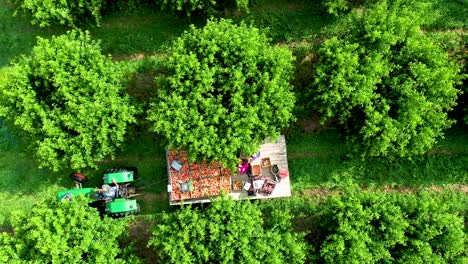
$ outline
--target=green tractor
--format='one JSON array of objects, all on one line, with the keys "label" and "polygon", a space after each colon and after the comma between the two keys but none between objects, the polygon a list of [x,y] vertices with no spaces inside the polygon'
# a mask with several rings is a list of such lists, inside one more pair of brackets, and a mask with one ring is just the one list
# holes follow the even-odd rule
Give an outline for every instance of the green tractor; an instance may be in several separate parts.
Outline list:
[{"label": "green tractor", "polygon": [[135,189],[131,184],[135,182],[138,174],[137,168],[133,167],[129,167],[125,168],[118,168],[105,170],[103,180],[104,184],[101,189],[93,188],[83,188],[82,185],[87,182],[87,177],[78,173],[72,173],[70,176],[75,183],[77,188],[59,192],[57,195],[58,200],[61,201],[65,199],[70,200],[76,195],[81,194],[91,198],[94,201],[90,203],[90,206],[97,208],[101,214],[106,214],[112,217],[120,217],[136,213],[140,211],[140,207],[136,200],[128,199],[137,195]]}]

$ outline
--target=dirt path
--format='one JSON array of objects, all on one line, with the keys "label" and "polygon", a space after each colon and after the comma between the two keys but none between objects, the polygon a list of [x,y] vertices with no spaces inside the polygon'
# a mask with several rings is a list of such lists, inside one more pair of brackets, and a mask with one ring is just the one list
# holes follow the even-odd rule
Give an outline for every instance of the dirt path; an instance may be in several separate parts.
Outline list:
[{"label": "dirt path", "polygon": [[[464,184],[450,184],[445,187],[434,185],[429,186],[421,188],[403,187],[394,187],[386,185],[378,188],[370,188],[362,187],[362,191],[376,191],[378,190],[390,193],[392,192],[396,192],[408,194],[412,194],[417,193],[423,191],[427,191],[440,193],[446,191],[452,191],[464,193],[468,193],[468,185]],[[319,187],[321,188],[310,188],[298,191],[298,195],[300,196],[317,197],[321,197],[330,195],[339,194],[341,191],[334,189],[325,188]]]}]

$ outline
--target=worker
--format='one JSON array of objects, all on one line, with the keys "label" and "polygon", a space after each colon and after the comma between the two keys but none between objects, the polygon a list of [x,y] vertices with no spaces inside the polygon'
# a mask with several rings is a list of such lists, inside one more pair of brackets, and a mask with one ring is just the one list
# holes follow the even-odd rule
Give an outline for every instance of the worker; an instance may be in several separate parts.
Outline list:
[{"label": "worker", "polygon": [[101,189],[98,190],[98,193],[101,199],[114,199],[118,197],[118,192],[119,186],[114,177],[112,180],[113,183],[111,187],[111,185],[104,184]]}]

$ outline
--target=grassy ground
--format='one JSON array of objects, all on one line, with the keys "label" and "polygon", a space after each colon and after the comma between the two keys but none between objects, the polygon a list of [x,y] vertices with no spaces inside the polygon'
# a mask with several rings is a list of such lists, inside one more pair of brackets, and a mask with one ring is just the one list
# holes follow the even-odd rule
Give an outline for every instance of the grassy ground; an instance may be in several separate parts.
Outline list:
[{"label": "grassy ground", "polygon": [[[384,159],[363,160],[347,155],[346,146],[335,131],[325,131],[318,133],[297,134],[287,138],[288,148],[288,158],[293,190],[300,191],[310,188],[327,188],[335,185],[337,181],[350,178],[365,186],[386,187],[399,187],[403,186],[416,188],[437,185],[468,184],[468,137],[461,128],[454,128],[442,142],[431,153],[412,161],[403,160],[390,162]],[[142,194],[139,198],[144,215],[169,209],[166,187],[167,171],[166,171],[164,143],[156,137],[146,132],[135,133],[131,134],[127,145],[117,154],[115,159],[101,163],[98,170],[85,170],[81,172],[90,177],[90,182],[86,185],[97,187],[101,185],[101,177],[104,170],[109,168],[116,167],[134,166],[138,167],[141,180],[137,184]],[[18,200],[18,196],[8,197],[13,194],[25,196],[19,207],[26,207],[30,205],[35,192],[45,188],[50,185],[57,185],[63,188],[72,188],[73,184],[67,177],[71,171],[66,171],[55,173],[45,170],[37,169],[37,165],[25,147],[9,128],[3,124],[0,128],[0,193],[7,202],[2,204],[3,208],[13,207],[13,202]],[[9,210],[0,210],[0,225],[3,213]]]},{"label": "grassy ground", "polygon": [[[131,55],[151,54],[163,52],[167,47],[167,43],[188,28],[189,22],[183,19],[179,19],[159,11],[153,11],[152,10],[139,12],[133,15],[123,14],[116,14],[107,16],[103,18],[101,27],[90,26],[82,29],[90,31],[94,37],[101,40],[104,54],[110,54],[114,57],[121,58],[125,58]],[[36,37],[41,37],[48,38],[54,35],[59,35],[70,29],[66,27],[54,27],[42,28],[31,25],[27,17],[20,13],[16,16],[13,16],[14,10],[13,6],[9,4],[9,0],[0,0],[0,67],[4,67],[13,59],[23,54],[29,54],[36,41]]]},{"label": "grassy ground", "polygon": [[88,28],[95,37],[102,40],[103,54],[112,54],[114,57],[121,58],[132,55],[136,56],[147,55],[164,52],[167,48],[169,42],[181,34],[184,30],[188,28],[189,22],[183,19],[178,19],[161,12],[146,11],[133,15],[124,15],[116,14],[104,18],[101,27],[97,28]]},{"label": "grassy ground", "polygon": [[320,1],[306,1],[302,0],[290,1],[282,1],[260,0],[252,7],[250,13],[240,16],[234,18],[235,20],[253,24],[254,26],[267,29],[269,35],[274,42],[292,42],[308,40],[312,40],[318,37],[322,29],[334,21],[334,17],[326,14],[323,10]]},{"label": "grassy ground", "polygon": [[37,198],[37,193],[59,182],[56,177],[45,170],[38,169],[37,164],[33,159],[28,151],[24,148],[24,144],[17,135],[0,120],[0,201],[0,226],[4,224],[14,209],[26,209],[30,207]]},{"label": "grassy ground", "polygon": [[24,17],[18,16],[13,16],[13,8],[11,4],[9,4],[9,0],[0,0],[0,68],[6,66],[13,59],[23,54],[29,53],[33,46],[36,40],[36,36],[49,37],[54,34],[60,34],[65,32],[66,28],[55,27],[42,29],[31,25],[29,21]]},{"label": "grassy ground", "polygon": [[[468,138],[465,127],[450,130],[447,136],[430,154],[410,162],[401,160],[390,162],[384,159],[361,160],[348,155],[344,143],[335,131],[329,130],[318,133],[306,134],[297,133],[287,138],[288,145],[289,163],[294,190],[299,191],[308,188],[332,186],[337,179],[352,178],[364,185],[387,186],[409,186],[413,187],[452,184],[466,184],[468,180]],[[71,188],[74,184],[67,178],[71,170],[54,173],[47,170],[39,169],[26,143],[17,136],[11,128],[0,122],[0,214],[0,226],[5,223],[13,209],[27,209],[37,198],[38,191],[53,186],[60,188]],[[95,37],[102,40],[103,52],[111,55],[119,60],[146,58],[150,55],[164,53],[170,41],[188,28],[189,22],[183,19],[178,19],[159,11],[145,11],[134,15],[118,14],[105,17],[100,28],[92,27],[88,28]],[[321,30],[333,23],[337,19],[324,13],[318,1],[258,0],[248,14],[231,13],[226,15],[236,21],[242,20],[263,28],[269,28],[269,35],[275,42],[293,47],[295,51],[302,54],[300,64],[314,62],[307,54],[310,48],[309,43],[319,39]],[[132,132],[126,145],[113,161],[103,162],[97,170],[86,170],[82,172],[91,178],[88,186],[100,186],[102,173],[107,168],[126,166],[135,166],[139,168],[142,180],[138,183],[143,194],[139,199],[142,205],[143,213],[149,216],[153,213],[169,209],[166,188],[166,168],[164,158],[164,142],[145,131],[141,132]],[[0,0],[0,68],[16,57],[30,52],[37,36],[47,37],[64,32],[68,28],[58,27],[42,29],[31,25],[25,17],[13,17],[11,7],[6,0]],[[433,0],[434,22],[428,26],[437,29],[463,29],[467,27],[466,4],[456,0]],[[151,72],[151,60],[132,83],[133,92],[144,98],[147,92],[151,92],[151,77],[145,76],[146,72]],[[304,83],[309,81],[304,77]],[[305,71],[304,76],[309,74]]]},{"label": "grassy ground", "polygon": [[402,186],[415,187],[425,187],[433,185],[462,184],[468,184],[468,136],[464,131],[464,127],[455,127],[447,132],[446,138],[439,143],[431,152],[426,155],[409,160],[390,160],[383,158],[375,158],[363,160],[348,153],[345,143],[336,132],[332,130],[319,133],[295,135],[288,143],[288,152],[289,164],[294,183],[294,190],[301,190],[306,188],[323,187],[332,185],[337,181],[350,178],[363,185],[373,185],[379,187],[389,186],[394,187]]},{"label": "grassy ground", "polygon": [[432,5],[430,15],[432,17],[431,24],[427,27],[435,29],[468,29],[468,1],[464,0],[427,0]]}]

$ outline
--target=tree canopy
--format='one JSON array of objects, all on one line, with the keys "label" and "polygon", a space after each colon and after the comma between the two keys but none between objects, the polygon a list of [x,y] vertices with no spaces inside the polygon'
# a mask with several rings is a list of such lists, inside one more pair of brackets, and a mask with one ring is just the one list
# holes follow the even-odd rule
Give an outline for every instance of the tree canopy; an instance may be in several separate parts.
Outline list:
[{"label": "tree canopy", "polygon": [[336,118],[347,129],[348,141],[364,155],[377,156],[394,156],[407,157],[425,152],[432,147],[443,134],[443,130],[451,126],[452,122],[447,115],[454,105],[459,92],[454,86],[460,81],[459,68],[435,42],[421,31],[418,25],[420,18],[415,6],[410,6],[407,1],[387,1],[383,0],[362,13],[354,12],[347,20],[347,26],[340,34],[325,41],[319,51],[320,60],[315,73],[315,83],[313,92],[319,102],[319,108],[325,119]]},{"label": "tree canopy", "polygon": [[320,254],[325,263],[466,263],[466,237],[463,217],[454,212],[443,198],[427,192],[423,192],[416,194],[386,193],[381,191],[371,191],[363,192],[359,187],[346,189],[342,194],[329,196],[323,204],[317,221],[320,229],[326,237],[320,247]]},{"label": "tree canopy", "polygon": [[13,230],[12,234],[4,232],[0,232],[0,262],[6,263],[127,263],[117,256],[120,252],[118,239],[125,231],[127,224],[123,221],[118,221],[107,217],[101,218],[97,210],[88,206],[88,199],[80,195],[74,197],[72,201],[58,202],[55,196],[48,196],[39,202],[28,212],[19,212],[10,220]]},{"label": "tree canopy", "polygon": [[66,167],[77,169],[87,167],[95,167],[97,162],[113,155],[124,140],[128,124],[135,122],[134,115],[137,111],[126,94],[122,79],[122,70],[110,58],[101,54],[99,42],[92,40],[87,32],[70,31],[66,34],[50,39],[39,38],[30,56],[24,56],[14,64],[14,69],[8,74],[7,79],[0,92],[0,114],[27,134],[32,140],[31,148],[39,159],[41,165],[56,170]]},{"label": "tree canopy", "polygon": [[76,27],[78,23],[91,19],[93,19],[93,22],[99,25],[101,17],[101,9],[104,4],[104,0],[74,0],[60,1],[38,0],[19,0],[18,3],[22,10],[31,15],[32,19],[31,24],[37,24],[41,27],[49,26],[58,24],[67,26]]},{"label": "tree canopy", "polygon": [[168,75],[159,79],[159,93],[149,112],[149,120],[153,122],[154,131],[164,134],[173,148],[186,148],[192,159],[218,160],[227,165],[235,164],[240,153],[251,155],[257,152],[260,144],[267,138],[276,138],[281,128],[286,126],[293,118],[291,113],[295,100],[289,81],[291,77],[293,57],[288,49],[269,45],[267,37],[255,28],[244,24],[236,25],[228,20],[210,20],[204,28],[198,29],[193,26],[178,39],[174,43],[171,54],[165,63]]},{"label": "tree canopy", "polygon": [[272,213],[276,218],[270,220],[280,224],[270,228],[266,227],[259,207],[247,201],[234,201],[225,197],[213,201],[208,208],[201,210],[189,206],[171,214],[164,214],[160,224],[153,229],[153,236],[149,241],[149,246],[156,248],[164,263],[300,263],[304,263],[306,256],[306,247],[302,234],[295,233],[292,229],[291,224],[292,215],[285,211]]}]

